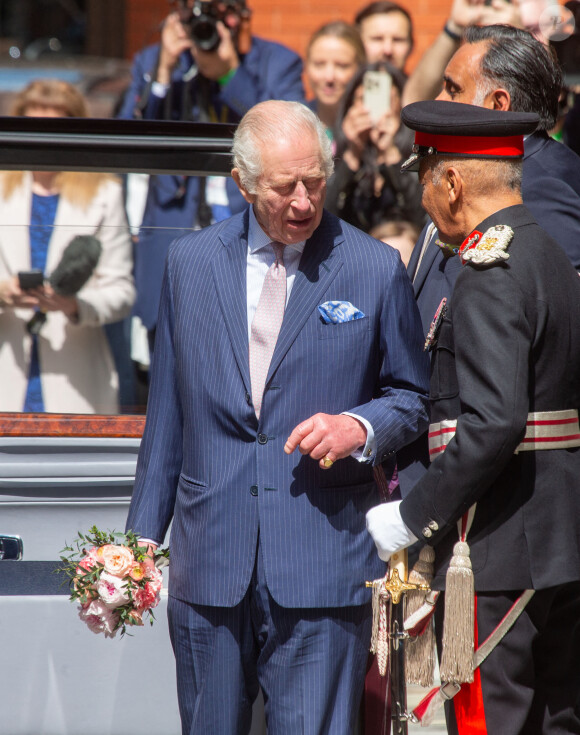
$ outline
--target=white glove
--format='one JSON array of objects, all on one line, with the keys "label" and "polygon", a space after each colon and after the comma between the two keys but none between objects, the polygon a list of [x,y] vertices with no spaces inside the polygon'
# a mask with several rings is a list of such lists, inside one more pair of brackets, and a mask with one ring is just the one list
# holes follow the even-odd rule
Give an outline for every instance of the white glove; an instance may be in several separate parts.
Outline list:
[{"label": "white glove", "polygon": [[390,559],[391,555],[415,543],[418,539],[403,522],[399,508],[401,501],[382,503],[370,509],[366,515],[366,526],[375,543],[380,559],[386,562]]}]

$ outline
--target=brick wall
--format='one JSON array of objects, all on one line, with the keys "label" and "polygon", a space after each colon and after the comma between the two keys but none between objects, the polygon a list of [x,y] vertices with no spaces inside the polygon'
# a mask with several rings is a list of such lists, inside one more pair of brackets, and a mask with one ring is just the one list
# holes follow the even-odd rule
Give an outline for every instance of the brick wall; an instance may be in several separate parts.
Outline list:
[{"label": "brick wall", "polygon": [[[255,35],[282,42],[303,56],[310,33],[324,23],[336,19],[352,20],[358,9],[366,4],[364,0],[354,3],[348,0],[247,0],[253,11],[252,30]],[[158,39],[159,25],[170,7],[167,0],[126,0],[127,13],[126,20],[126,54],[129,59],[141,47]],[[398,0],[410,12],[414,21],[416,44],[408,65],[410,69],[444,24],[452,0]]]}]

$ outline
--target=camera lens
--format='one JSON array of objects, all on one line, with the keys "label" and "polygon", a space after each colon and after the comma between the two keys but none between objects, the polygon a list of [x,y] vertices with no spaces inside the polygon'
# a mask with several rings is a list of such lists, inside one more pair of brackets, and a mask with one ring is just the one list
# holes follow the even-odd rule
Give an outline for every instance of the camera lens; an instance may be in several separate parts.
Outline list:
[{"label": "camera lens", "polygon": [[211,17],[207,15],[201,15],[194,19],[191,25],[191,35],[192,39],[198,48],[205,51],[213,51],[219,46],[220,40],[219,34],[217,30],[216,21]]}]

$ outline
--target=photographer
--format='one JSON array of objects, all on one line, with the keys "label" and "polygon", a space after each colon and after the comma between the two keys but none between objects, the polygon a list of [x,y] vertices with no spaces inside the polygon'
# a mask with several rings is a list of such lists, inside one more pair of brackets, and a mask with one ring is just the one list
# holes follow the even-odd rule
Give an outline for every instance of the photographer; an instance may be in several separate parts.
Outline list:
[{"label": "photographer", "polygon": [[[147,47],[135,55],[131,84],[125,96],[118,117],[125,118],[183,120],[206,122],[238,122],[247,110],[259,102],[271,99],[303,101],[302,62],[298,55],[280,44],[252,36],[249,27],[250,12],[243,0],[231,0],[224,2],[197,0],[177,0],[177,9],[164,20],[160,44]],[[232,179],[216,177],[205,178],[163,175],[151,177],[141,228],[135,254],[135,277],[137,288],[136,314],[147,328],[152,346],[157,315],[165,258],[170,241],[185,231],[206,226],[246,207]]]}]

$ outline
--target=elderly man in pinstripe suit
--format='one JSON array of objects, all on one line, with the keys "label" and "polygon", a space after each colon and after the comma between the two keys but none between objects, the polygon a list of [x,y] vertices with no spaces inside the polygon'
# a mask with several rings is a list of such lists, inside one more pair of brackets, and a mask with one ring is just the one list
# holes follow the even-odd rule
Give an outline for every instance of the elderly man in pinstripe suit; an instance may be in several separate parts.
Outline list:
[{"label": "elderly man in pinstripe suit", "polygon": [[175,241],[169,253],[164,280],[148,414],[127,525],[148,543],[161,544],[171,521],[170,630],[177,663],[179,703],[184,733],[239,734],[249,731],[252,705],[261,685],[270,735],[353,733],[361,696],[370,636],[370,598],[364,582],[385,573],[365,528],[365,512],[380,499],[372,469],[380,464],[392,469],[394,453],[425,428],[428,369],[422,347],[421,327],[410,284],[397,252],[323,211],[326,181],[332,170],[332,158],[325,132],[314,114],[298,103],[271,101],[253,107],[241,121],[235,137],[233,177],[251,207],[240,215]]}]

